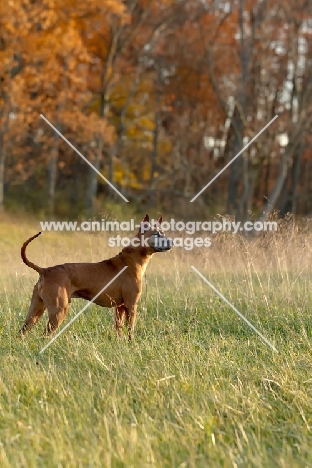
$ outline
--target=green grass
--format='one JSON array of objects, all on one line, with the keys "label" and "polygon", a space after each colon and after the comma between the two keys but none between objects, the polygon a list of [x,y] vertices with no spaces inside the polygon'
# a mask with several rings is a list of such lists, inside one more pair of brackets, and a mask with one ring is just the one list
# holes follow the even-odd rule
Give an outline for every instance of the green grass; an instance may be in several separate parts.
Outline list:
[{"label": "green grass", "polygon": [[[19,247],[31,228],[24,227],[3,234],[1,242],[8,264],[2,261],[2,291],[0,295],[0,467],[9,467],[160,467],[190,468],[225,467],[312,467],[312,364],[311,357],[312,333],[311,252],[307,248],[302,256],[301,238],[290,250],[283,237],[270,242],[270,248],[259,243],[239,246],[232,240],[212,247],[208,252],[183,253],[179,251],[153,257],[147,273],[147,294],[144,286],[133,344],[115,337],[112,311],[91,305],[39,358],[39,350],[48,342],[41,337],[45,316],[24,341],[16,339],[16,331],[26,314],[32,287],[37,276],[20,263]],[[80,253],[75,250],[77,236],[48,234],[29,249],[29,257],[42,265],[72,258],[84,260],[92,253],[93,261],[112,254],[104,249],[105,239],[80,235]],[[193,264],[280,350],[277,355],[189,268]],[[75,300],[72,304],[67,321],[79,311],[86,302]]]}]

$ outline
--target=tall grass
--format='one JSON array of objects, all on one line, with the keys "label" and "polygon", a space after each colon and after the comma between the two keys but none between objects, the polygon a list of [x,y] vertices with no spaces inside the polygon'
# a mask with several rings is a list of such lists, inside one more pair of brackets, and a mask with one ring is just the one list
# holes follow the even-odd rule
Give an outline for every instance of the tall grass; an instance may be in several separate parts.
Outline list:
[{"label": "tall grass", "polygon": [[[38,353],[46,342],[41,336],[44,321],[39,322],[25,341],[16,339],[16,331],[26,315],[32,288],[38,276],[21,263],[19,251],[22,241],[39,230],[34,224],[15,225],[8,220],[0,228],[1,261],[0,344],[1,369],[0,392],[0,467],[199,467],[312,467],[312,419],[311,398],[312,394],[311,237],[309,231],[298,230],[292,225],[282,226],[279,232],[254,241],[243,240],[233,235],[216,235],[210,248],[187,252],[180,249],[153,257],[146,274],[147,280],[140,303],[134,343],[115,338],[112,311],[92,306],[38,358]],[[29,259],[43,266],[69,261],[96,261],[114,255],[103,234],[45,233],[28,247]],[[190,269],[192,264],[275,345],[279,352],[275,353]],[[74,316],[86,302],[77,300],[72,302],[67,320]]]}]

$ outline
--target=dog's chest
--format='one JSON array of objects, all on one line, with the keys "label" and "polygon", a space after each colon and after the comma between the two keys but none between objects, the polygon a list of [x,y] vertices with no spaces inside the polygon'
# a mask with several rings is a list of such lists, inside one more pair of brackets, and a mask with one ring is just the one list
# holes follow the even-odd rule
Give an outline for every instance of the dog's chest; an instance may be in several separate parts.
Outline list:
[{"label": "dog's chest", "polygon": [[103,291],[97,298],[93,291],[85,290],[76,290],[71,296],[71,298],[78,298],[83,299],[94,302],[94,304],[104,307],[110,308],[112,307],[116,307],[122,304],[123,302],[122,296],[120,292],[115,290],[116,291],[109,291],[111,290]]}]

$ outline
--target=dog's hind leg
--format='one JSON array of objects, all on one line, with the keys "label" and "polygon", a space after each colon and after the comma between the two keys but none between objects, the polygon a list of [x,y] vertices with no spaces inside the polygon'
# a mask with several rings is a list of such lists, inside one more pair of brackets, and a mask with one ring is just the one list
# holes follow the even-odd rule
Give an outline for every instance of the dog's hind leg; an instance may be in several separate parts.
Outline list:
[{"label": "dog's hind leg", "polygon": [[38,288],[38,283],[34,286],[31,302],[27,316],[23,325],[19,333],[20,333],[24,336],[26,336],[27,332],[33,327],[38,320],[43,314],[45,310],[46,307],[43,301],[39,295]]},{"label": "dog's hind leg", "polygon": [[123,304],[120,306],[116,307],[115,312],[115,326],[118,336],[118,337],[122,337],[122,327],[123,327],[126,315],[126,310]]},{"label": "dog's hind leg", "polygon": [[69,306],[69,302],[67,289],[64,287],[57,286],[55,290],[49,290],[46,298],[43,291],[43,298],[46,304],[48,311],[48,321],[46,329],[44,334],[50,334],[57,330],[66,316]]}]

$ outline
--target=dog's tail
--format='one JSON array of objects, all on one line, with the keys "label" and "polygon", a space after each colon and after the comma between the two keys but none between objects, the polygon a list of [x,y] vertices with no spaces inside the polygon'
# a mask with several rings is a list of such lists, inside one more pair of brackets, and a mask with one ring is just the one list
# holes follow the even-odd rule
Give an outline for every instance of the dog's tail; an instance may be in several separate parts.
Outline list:
[{"label": "dog's tail", "polygon": [[35,235],[27,240],[23,245],[21,249],[21,256],[24,263],[29,267],[33,269],[39,273],[40,274],[42,274],[44,270],[44,268],[42,268],[29,261],[26,256],[26,248],[31,241],[36,238],[42,233],[40,232]]}]

